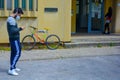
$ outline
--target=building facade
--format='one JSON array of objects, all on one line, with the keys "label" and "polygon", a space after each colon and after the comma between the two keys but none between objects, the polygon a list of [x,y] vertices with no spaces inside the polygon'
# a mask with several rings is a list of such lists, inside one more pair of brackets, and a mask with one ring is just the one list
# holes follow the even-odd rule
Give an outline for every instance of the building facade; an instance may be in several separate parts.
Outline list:
[{"label": "building facade", "polygon": [[120,25],[119,19],[120,15],[120,0],[51,0],[53,1],[49,0],[0,0],[0,43],[8,43],[8,38],[6,26],[6,20],[8,16],[13,12],[11,11],[15,9],[14,8],[20,7],[24,10],[24,14],[21,19],[19,22],[18,20],[19,26],[24,26],[27,28],[22,32],[21,33],[21,40],[25,35],[30,33],[29,26],[34,26],[38,28],[38,29],[42,29],[46,27],[50,29],[49,32],[49,33],[58,35],[62,41],[70,41],[71,39],[71,33],[88,33],[86,34],[92,33],[96,34],[97,33],[102,33],[104,28],[104,16],[110,6],[113,8],[113,13],[111,27],[111,32],[114,33],[120,33],[120,29],[119,25]]},{"label": "building facade", "polygon": [[71,23],[71,1],[69,0],[53,0],[55,1],[47,0],[0,0],[0,31],[0,43],[8,43],[8,38],[6,26],[6,20],[8,16],[13,12],[11,11],[15,9],[14,8],[20,7],[24,10],[24,14],[21,19],[18,23],[19,26],[25,26],[26,28],[25,30],[21,32],[21,40],[25,35],[30,33],[29,26],[33,26],[39,28],[37,29],[42,29],[46,28],[46,27],[50,29],[49,32],[51,34],[55,34],[59,36],[62,41],[69,41],[71,36]]}]

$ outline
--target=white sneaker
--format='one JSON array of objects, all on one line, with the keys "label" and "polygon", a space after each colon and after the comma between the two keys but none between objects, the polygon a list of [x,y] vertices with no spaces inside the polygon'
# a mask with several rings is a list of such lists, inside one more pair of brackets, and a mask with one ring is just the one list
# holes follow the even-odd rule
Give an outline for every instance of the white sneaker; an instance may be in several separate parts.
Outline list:
[{"label": "white sneaker", "polygon": [[21,71],[21,69],[17,68],[13,69],[16,71]]},{"label": "white sneaker", "polygon": [[9,75],[18,76],[19,75],[15,70],[14,68],[13,70],[9,70],[8,73]]}]

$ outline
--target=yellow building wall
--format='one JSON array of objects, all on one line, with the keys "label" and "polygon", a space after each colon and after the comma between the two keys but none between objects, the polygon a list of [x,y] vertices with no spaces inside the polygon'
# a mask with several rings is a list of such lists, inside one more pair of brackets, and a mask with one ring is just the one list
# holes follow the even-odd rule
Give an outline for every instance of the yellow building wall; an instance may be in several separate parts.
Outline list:
[{"label": "yellow building wall", "polygon": [[6,25],[6,18],[0,18],[0,43],[8,42],[8,38]]},{"label": "yellow building wall", "polygon": [[115,31],[116,33],[120,33],[120,0],[117,0],[117,2],[115,6],[116,6],[116,13],[115,20],[116,18],[115,23]]},{"label": "yellow building wall", "polygon": [[[30,31],[28,27],[29,26],[34,26],[38,28],[38,29],[42,29],[46,27],[50,29],[49,32],[51,34],[55,34],[59,36],[62,42],[63,41],[70,41],[71,39],[71,0],[51,0],[53,1],[49,0],[38,0],[38,11],[24,11],[24,15],[22,17],[20,21],[18,21],[18,25],[20,26],[24,26],[26,27],[25,30],[20,32],[21,34],[21,40],[25,35],[30,33]],[[7,43],[9,42],[7,30],[6,23],[7,18],[11,12],[12,11],[0,10],[0,43]],[[58,12],[45,12],[44,9],[47,8],[58,8]]]},{"label": "yellow building wall", "polygon": [[72,6],[71,15],[72,19],[71,26],[71,32],[74,33],[76,32],[76,8],[77,10],[76,5],[76,0],[72,0],[72,4],[71,8]]},{"label": "yellow building wall", "polygon": [[[70,41],[71,39],[71,0],[51,0],[53,1],[49,0],[42,0],[40,1],[39,2],[39,12],[38,16],[40,17],[38,23],[40,29],[46,27],[48,27],[50,29],[50,33],[55,34],[57,34],[60,38],[62,41]],[[46,8],[58,8],[58,11],[56,12],[45,12],[44,9]]]},{"label": "yellow building wall", "polygon": [[106,14],[108,11],[108,9],[110,6],[113,7],[113,0],[106,0],[104,1],[105,3],[105,7],[104,8]]}]

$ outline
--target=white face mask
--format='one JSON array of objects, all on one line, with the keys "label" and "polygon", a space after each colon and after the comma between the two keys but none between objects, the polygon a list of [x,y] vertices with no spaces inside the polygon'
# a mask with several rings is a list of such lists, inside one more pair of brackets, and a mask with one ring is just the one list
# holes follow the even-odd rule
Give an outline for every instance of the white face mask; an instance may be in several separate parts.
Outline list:
[{"label": "white face mask", "polygon": [[17,15],[16,20],[20,20],[20,16]]}]

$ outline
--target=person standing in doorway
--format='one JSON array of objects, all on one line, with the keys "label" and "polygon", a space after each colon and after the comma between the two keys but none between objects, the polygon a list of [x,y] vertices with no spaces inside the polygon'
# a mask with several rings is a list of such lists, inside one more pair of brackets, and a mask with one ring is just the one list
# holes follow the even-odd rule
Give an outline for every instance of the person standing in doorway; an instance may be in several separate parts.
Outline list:
[{"label": "person standing in doorway", "polygon": [[110,26],[109,26],[111,22],[112,16],[112,7],[109,7],[107,14],[105,16],[106,19],[105,22],[104,32],[102,33],[106,34],[110,34]]},{"label": "person standing in doorway", "polygon": [[19,28],[17,24],[16,20],[20,20],[20,18],[23,13],[22,9],[20,8],[16,8],[8,18],[7,21],[7,28],[9,39],[10,44],[11,48],[11,52],[10,63],[10,69],[8,70],[8,74],[16,76],[20,74],[17,73],[17,71],[20,71],[20,69],[16,67],[16,63],[17,63],[21,55],[21,51],[20,36],[20,30],[21,32],[24,28],[25,27],[21,27]]}]

